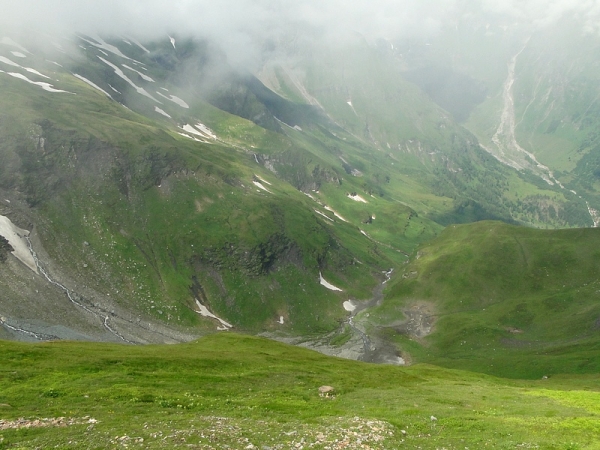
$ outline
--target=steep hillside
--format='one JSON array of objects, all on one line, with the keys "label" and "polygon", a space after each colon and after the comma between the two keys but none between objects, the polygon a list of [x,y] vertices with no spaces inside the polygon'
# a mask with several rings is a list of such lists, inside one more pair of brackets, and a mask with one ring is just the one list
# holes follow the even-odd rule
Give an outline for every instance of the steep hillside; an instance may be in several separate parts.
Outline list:
[{"label": "steep hillside", "polygon": [[522,192],[517,200],[519,204],[537,205],[543,212],[544,220],[552,221],[557,214],[563,214],[582,225],[591,218],[597,226],[598,193],[597,178],[597,130],[598,68],[595,62],[600,42],[596,33],[581,25],[582,17],[566,15],[559,20],[549,20],[544,25],[480,14],[451,17],[438,36],[429,40],[404,41],[396,43],[394,54],[403,68],[405,77],[413,82],[475,134],[483,147],[506,165],[544,180],[544,184],[560,187],[554,194]]},{"label": "steep hillside", "polygon": [[422,361],[513,377],[539,377],[556,373],[589,373],[598,371],[597,353],[600,342],[599,320],[600,312],[598,277],[600,233],[594,229],[564,230],[538,230],[516,227],[496,222],[481,222],[476,224],[449,226],[437,239],[421,247],[390,286],[382,306],[370,312],[369,322],[381,325],[382,334],[397,343],[415,361]]},{"label": "steep hillside", "polygon": [[[435,52],[448,50],[427,47],[408,49],[385,42],[370,45],[361,37],[356,37],[344,46],[328,49],[321,48],[289,57],[293,63],[266,66],[261,75],[264,82],[282,95],[322,108],[336,124],[351,133],[353,138],[377,150],[370,153],[368,161],[379,164],[388,175],[392,165],[398,165],[403,184],[396,187],[395,196],[442,224],[466,222],[485,219],[496,219],[540,227],[590,226],[594,224],[584,200],[558,184],[550,185],[533,172],[511,163],[508,169],[498,162],[507,163],[502,158],[492,157],[481,146],[476,137],[457,124],[456,118],[468,117],[472,109],[485,98],[482,92],[487,89],[482,82],[454,69]],[[457,99],[470,102],[471,110],[458,111],[460,103]],[[424,199],[423,192],[436,194],[434,198]],[[413,185],[406,186],[406,178],[410,178]],[[430,89],[443,90],[438,96]],[[493,53],[495,58],[501,58],[502,54]],[[473,37],[473,42],[480,42],[479,37]],[[445,40],[438,45],[449,45]]]},{"label": "steep hillside", "polygon": [[545,226],[582,225],[578,201],[569,203],[564,191],[503,166],[480,148],[475,138],[401,76],[392,54],[358,39],[334,51],[316,47],[291,67],[289,62],[267,65],[259,77],[232,69],[215,43],[175,38],[142,44],[125,38],[107,39],[81,34],[67,39],[48,37],[45,47],[34,39],[2,39],[0,46],[0,91],[4,93],[0,115],[0,187],[3,201],[0,213],[18,232],[14,242],[28,258],[29,270],[10,255],[2,267],[5,291],[0,308],[3,332],[16,339],[68,338],[141,342],[184,340],[195,334],[230,328],[297,335],[330,333],[349,317],[343,302],[373,302],[388,270],[399,267],[418,245],[435,237],[445,225],[489,218]]}]

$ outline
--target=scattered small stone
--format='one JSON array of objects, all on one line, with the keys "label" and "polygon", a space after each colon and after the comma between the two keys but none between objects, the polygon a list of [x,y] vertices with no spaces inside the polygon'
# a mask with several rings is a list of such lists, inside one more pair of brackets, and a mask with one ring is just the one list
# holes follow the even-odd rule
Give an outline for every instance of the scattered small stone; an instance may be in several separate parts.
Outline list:
[{"label": "scattered small stone", "polygon": [[0,430],[17,429],[39,428],[48,427],[64,427],[82,424],[94,424],[99,422],[97,420],[92,418],[68,419],[64,417],[60,417],[58,418],[46,418],[29,420],[22,418],[13,421],[5,420],[0,420]]}]

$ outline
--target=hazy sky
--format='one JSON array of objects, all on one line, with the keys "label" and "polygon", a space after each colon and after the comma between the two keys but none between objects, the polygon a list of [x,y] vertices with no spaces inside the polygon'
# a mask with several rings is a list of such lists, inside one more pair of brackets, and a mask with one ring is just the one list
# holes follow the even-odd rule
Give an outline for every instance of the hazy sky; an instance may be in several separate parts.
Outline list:
[{"label": "hazy sky", "polygon": [[258,51],[257,43],[299,30],[302,34],[316,36],[320,39],[337,38],[347,31],[356,31],[369,38],[393,38],[401,36],[432,35],[451,18],[465,16],[497,14],[507,19],[542,26],[552,23],[566,13],[577,15],[582,19],[582,28],[595,32],[600,22],[600,0],[286,0],[0,0],[0,24],[2,28],[22,27],[41,30],[57,29],[67,32],[130,34],[143,37],[154,37],[172,33],[207,37],[217,40],[226,51],[235,58],[252,59]]},{"label": "hazy sky", "polygon": [[326,26],[336,29],[347,27],[369,35],[378,34],[391,36],[395,33],[424,31],[433,32],[444,19],[459,12],[474,11],[484,11],[508,15],[522,21],[536,21],[543,23],[557,18],[566,12],[576,12],[596,20],[600,13],[600,0],[321,0],[0,0],[1,15],[0,21],[3,25],[14,24],[42,27],[56,26],[69,30],[73,29],[124,32],[129,31],[150,33],[176,29],[185,32],[203,33],[232,32],[243,30],[266,31],[301,22],[319,27]]}]

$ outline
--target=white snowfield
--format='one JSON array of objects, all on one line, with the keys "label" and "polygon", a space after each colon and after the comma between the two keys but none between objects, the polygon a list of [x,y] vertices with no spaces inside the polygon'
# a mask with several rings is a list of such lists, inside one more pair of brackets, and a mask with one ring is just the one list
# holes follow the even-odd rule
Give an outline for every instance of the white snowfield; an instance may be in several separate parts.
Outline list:
[{"label": "white snowfield", "polygon": [[171,118],[171,116],[166,112],[160,108],[156,106],[155,107],[155,112],[156,112],[168,118]]},{"label": "white snowfield", "polygon": [[180,128],[188,133],[198,136],[204,139],[202,142],[206,142],[205,139],[210,139],[215,140],[217,137],[209,128],[202,124],[199,123],[194,126],[188,124],[184,125]]},{"label": "white snowfield", "polygon": [[347,103],[355,114],[355,115],[359,116],[358,115],[355,109],[351,100],[350,100],[348,101],[347,102]]},{"label": "white snowfield", "polygon": [[256,175],[253,175],[263,183],[268,184],[269,186],[273,186],[271,185],[273,184],[268,181],[264,179],[258,175],[254,174]]},{"label": "white snowfield", "polygon": [[334,291],[341,291],[343,290],[333,285],[325,280],[320,272],[319,274],[320,278],[320,284],[327,288],[328,289]]},{"label": "white snowfield", "polygon": [[178,134],[189,139],[196,141],[196,142],[207,143],[205,140],[202,140],[188,134],[184,133],[182,133],[178,132]]},{"label": "white snowfield", "polygon": [[78,74],[73,74],[73,76],[77,78],[99,91],[106,95],[108,97],[112,99],[111,95],[107,92],[91,81],[82,76]]},{"label": "white snowfield", "polygon": [[26,55],[20,52],[15,51],[11,51],[12,55],[19,58],[26,58]]},{"label": "white snowfield", "polygon": [[143,88],[136,85],[133,81],[129,79],[119,67],[113,64],[107,60],[97,55],[98,58],[114,70],[117,75],[128,83],[140,94],[160,104],[163,104],[156,99]]},{"label": "white snowfield", "polygon": [[199,309],[198,313],[204,317],[208,317],[216,320],[220,322],[222,326],[217,329],[223,331],[224,331],[234,327],[232,325],[218,317],[209,311],[207,307],[201,304],[199,300],[197,299],[196,298],[196,303]]},{"label": "white snowfield", "polygon": [[359,195],[354,195],[348,194],[347,197],[355,201],[365,203],[369,203],[364,198]]},{"label": "white snowfield", "polygon": [[199,122],[195,126],[200,132],[209,137],[216,140],[217,138],[216,134],[209,128],[203,124]]},{"label": "white snowfield", "polygon": [[202,133],[192,126],[188,124],[181,126],[181,129],[189,133],[194,134],[201,137],[205,137]]},{"label": "white snowfield", "polygon": [[[62,90],[56,89],[49,83],[41,82],[36,82],[31,80],[24,75],[19,73],[8,72],[7,75],[9,75],[27,82],[31,84],[36,85],[40,87],[46,91],[56,93],[68,93],[75,94],[70,92]],[[4,72],[0,70],[3,74],[7,72]]]},{"label": "white snowfield", "polygon": [[129,57],[124,54],[116,47],[106,42],[100,37],[96,35],[92,36],[92,40],[86,38],[80,35],[79,38],[95,47],[99,49],[106,50],[106,51],[123,58],[137,63],[142,65],[144,64]]},{"label": "white snowfield", "polygon": [[128,39],[139,47],[147,53],[150,53],[150,51],[145,47],[137,40],[136,39],[129,36],[128,35]]},{"label": "white snowfield", "polygon": [[343,304],[344,309],[349,312],[353,312],[356,310],[356,306],[352,301],[348,300],[349,301],[345,301]]},{"label": "white snowfield", "polygon": [[272,194],[272,192],[270,191],[263,185],[259,182],[257,181],[253,181],[253,184],[258,187],[258,188],[263,190],[267,192]]},{"label": "white snowfield", "polygon": [[152,78],[141,72],[125,64],[122,64],[123,67],[132,71],[136,73],[144,80],[150,82],[155,82]]},{"label": "white snowfield", "polygon": [[13,248],[12,254],[35,273],[38,273],[38,269],[25,239],[29,234],[29,231],[21,229],[13,224],[11,220],[8,217],[0,215],[0,235],[6,239]]},{"label": "white snowfield", "polygon": [[168,97],[161,93],[157,91],[156,92],[157,94],[164,98],[177,104],[183,108],[188,109],[189,109],[189,106],[185,101],[180,98],[173,95],[171,95]]},{"label": "white snowfield", "polygon": [[325,209],[328,211],[332,212],[334,215],[336,217],[344,222],[347,222],[347,220],[340,215],[334,210],[328,206],[325,205],[324,208]]},{"label": "white snowfield", "polygon": [[51,78],[47,76],[34,69],[22,66],[19,64],[5,57],[1,56],[0,57],[0,62],[12,66],[25,70],[29,72],[47,79]]},{"label": "white snowfield", "polygon": [[329,221],[334,222],[333,219],[332,219],[322,212],[316,209],[314,209],[315,212]]}]

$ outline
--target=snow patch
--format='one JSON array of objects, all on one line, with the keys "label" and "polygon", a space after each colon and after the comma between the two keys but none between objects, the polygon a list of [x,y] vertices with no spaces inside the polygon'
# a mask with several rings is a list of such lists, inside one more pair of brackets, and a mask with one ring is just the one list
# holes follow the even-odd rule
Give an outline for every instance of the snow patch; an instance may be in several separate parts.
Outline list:
[{"label": "snow patch", "polygon": [[175,50],[176,48],[176,42],[174,38],[170,36],[168,36],[170,40],[170,42],[172,45]]},{"label": "snow patch", "polygon": [[12,254],[35,273],[39,273],[34,259],[30,251],[27,243],[25,237],[29,236],[29,231],[21,229],[13,224],[11,220],[8,217],[0,215],[0,235],[6,239],[13,248]]},{"label": "snow patch", "polygon": [[[187,124],[179,128],[189,133],[193,134],[202,138],[205,139],[209,137],[192,126],[188,124]],[[207,142],[203,140],[202,140],[201,142]]]},{"label": "snow patch", "polygon": [[15,51],[11,51],[11,52],[13,55],[13,56],[21,58],[26,58],[26,55],[20,52]]},{"label": "snow patch", "polygon": [[355,201],[365,203],[369,203],[364,198],[357,194],[353,195],[349,193],[348,195],[347,193],[347,197]]},{"label": "snow patch", "polygon": [[357,117],[358,115],[353,105],[351,100],[350,100],[348,101],[347,102],[347,103],[355,114]]},{"label": "snow patch", "polygon": [[203,124],[199,122],[195,126],[199,131],[208,137],[213,139],[217,139],[217,137],[211,129]]},{"label": "snow patch", "polygon": [[0,62],[2,62],[8,65],[23,69],[29,72],[47,79],[51,78],[41,73],[34,69],[22,66],[9,59],[2,56],[0,56]]},{"label": "snow patch", "polygon": [[178,134],[192,140],[203,143],[207,143],[206,141],[199,139],[189,135],[190,134],[180,133],[178,131]]},{"label": "snow patch", "polygon": [[208,308],[201,304],[199,300],[195,299],[197,305],[199,309],[198,313],[204,317],[207,317],[212,318],[220,322],[222,326],[218,328],[216,328],[220,331],[224,331],[233,328],[233,325],[232,325],[220,318],[215,315],[208,310]]},{"label": "snow patch", "polygon": [[155,106],[154,111],[168,118],[171,118],[171,116],[159,107]]},{"label": "snow patch", "polygon": [[24,75],[19,73],[8,72],[7,74],[16,78],[20,79],[29,83],[40,87],[46,91],[56,93],[68,93],[75,94],[70,92],[62,90],[56,89],[49,83],[40,82],[36,82],[31,80]]},{"label": "snow patch", "polygon": [[272,192],[270,191],[263,185],[259,182],[257,181],[253,181],[253,184],[257,186],[258,188],[263,190],[267,192],[272,194]]},{"label": "snow patch", "polygon": [[150,82],[155,82],[152,78],[125,64],[121,65],[125,68],[130,70],[136,73],[144,80]]},{"label": "snow patch", "polygon": [[321,272],[319,273],[320,279],[320,284],[327,288],[328,289],[334,291],[341,291],[343,290],[339,288],[326,281],[323,277]]},{"label": "snow patch", "polygon": [[271,186],[272,186],[272,183],[269,182],[258,175],[255,174],[254,176],[262,182],[267,184]]},{"label": "snow patch", "polygon": [[162,103],[153,97],[144,89],[138,86],[131,80],[127,77],[121,69],[107,60],[97,55],[98,58],[114,70],[116,74],[127,82],[140,94],[149,98],[157,103],[162,104]]},{"label": "snow patch", "polygon": [[322,212],[316,209],[314,209],[315,212],[326,219],[332,222],[334,222],[335,221]]},{"label": "snow patch", "polygon": [[324,209],[333,213],[335,217],[336,217],[341,220],[345,222],[347,222],[347,220],[340,215],[334,210],[328,206],[324,206]]},{"label": "snow patch", "polygon": [[94,35],[91,40],[87,39],[83,36],[79,36],[79,38],[95,47],[100,49],[105,50],[113,54],[123,58],[144,65],[136,60],[129,57],[124,54],[116,47],[112,45],[105,42],[100,36]]},{"label": "snow patch", "polygon": [[180,98],[173,95],[171,95],[168,97],[161,93],[157,91],[156,92],[156,93],[166,99],[175,103],[184,108],[189,109],[189,105],[183,100]]},{"label": "snow patch", "polygon": [[111,95],[107,92],[91,81],[78,74],[73,74],[73,76],[77,78],[99,91],[106,95],[108,97],[112,99]]},{"label": "snow patch", "polygon": [[130,41],[137,45],[139,47],[147,53],[150,53],[150,51],[146,48],[138,41],[135,39],[131,37],[128,37]]},{"label": "snow patch", "polygon": [[348,312],[353,312],[355,311],[357,306],[351,301],[349,299],[347,302],[346,300],[343,304],[344,309]]}]

